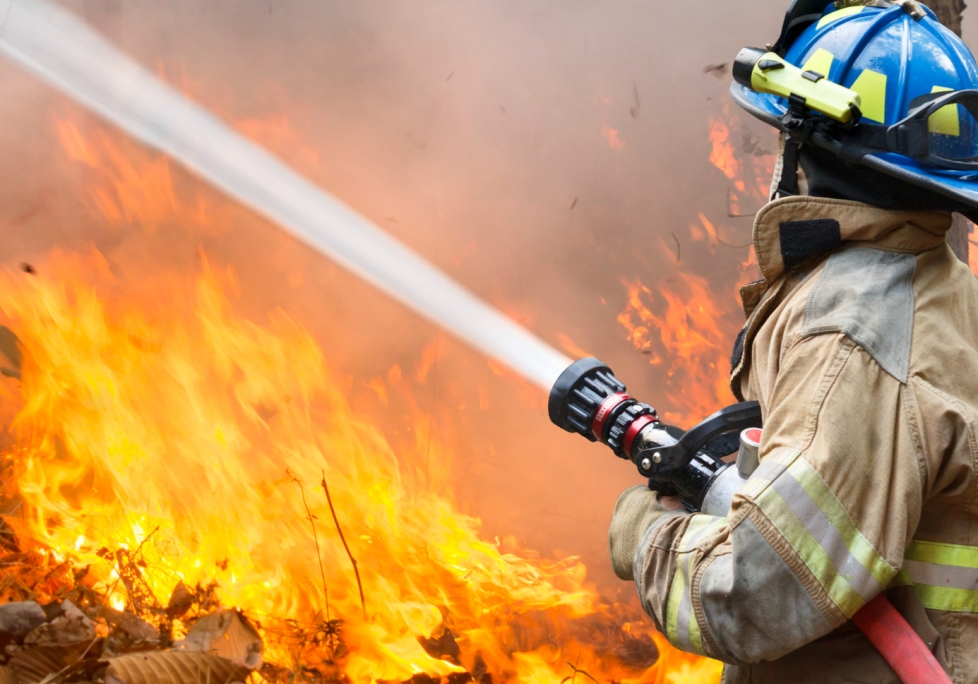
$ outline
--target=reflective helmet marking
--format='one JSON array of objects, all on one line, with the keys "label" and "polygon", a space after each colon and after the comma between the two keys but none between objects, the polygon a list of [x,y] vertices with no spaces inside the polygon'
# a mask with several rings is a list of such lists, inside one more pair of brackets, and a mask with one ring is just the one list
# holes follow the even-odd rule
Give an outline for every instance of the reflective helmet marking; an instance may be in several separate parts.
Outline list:
[{"label": "reflective helmet marking", "polygon": [[[940,134],[960,137],[960,119],[958,105],[954,104],[943,107],[928,118],[928,127],[930,132]],[[931,91],[932,93],[945,92],[949,92],[954,89],[941,86],[934,86]]]},{"label": "reflective helmet marking", "polygon": [[820,48],[803,64],[802,71],[813,71],[822,75],[827,78],[829,78],[832,65],[835,57],[830,51]]},{"label": "reflective helmet marking", "polygon": [[862,116],[865,118],[880,123],[884,123],[886,119],[886,97],[887,75],[869,69],[865,69],[853,83],[850,88],[860,95]]},{"label": "reflective helmet marking", "polygon": [[825,26],[836,21],[862,12],[865,8],[865,6],[852,6],[833,12],[822,17],[817,24],[816,28],[821,29]]}]

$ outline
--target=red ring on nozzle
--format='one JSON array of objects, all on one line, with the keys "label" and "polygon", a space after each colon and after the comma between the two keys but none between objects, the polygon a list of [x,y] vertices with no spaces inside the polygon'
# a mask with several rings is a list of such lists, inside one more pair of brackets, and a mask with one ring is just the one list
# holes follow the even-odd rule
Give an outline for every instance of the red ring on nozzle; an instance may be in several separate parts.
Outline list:
[{"label": "red ring on nozzle", "polygon": [[643,429],[648,425],[657,421],[657,417],[654,413],[640,416],[631,423],[626,431],[622,441],[622,452],[626,457],[631,458],[631,452],[634,440]]},{"label": "red ring on nozzle", "polygon": [[603,432],[605,423],[615,408],[624,402],[633,399],[628,393],[620,392],[609,395],[599,406],[592,423],[592,433],[599,441],[603,441]]}]

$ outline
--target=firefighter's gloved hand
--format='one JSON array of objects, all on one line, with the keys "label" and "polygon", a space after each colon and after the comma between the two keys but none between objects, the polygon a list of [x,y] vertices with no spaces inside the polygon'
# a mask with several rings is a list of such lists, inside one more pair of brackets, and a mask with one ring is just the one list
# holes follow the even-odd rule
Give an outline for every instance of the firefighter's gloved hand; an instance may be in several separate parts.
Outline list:
[{"label": "firefighter's gloved hand", "polygon": [[650,489],[647,485],[638,485],[625,490],[619,497],[616,504],[609,531],[609,540],[611,560],[615,573],[621,580],[633,581],[633,563],[636,550],[646,531],[662,516],[672,511],[661,503],[659,493]]}]

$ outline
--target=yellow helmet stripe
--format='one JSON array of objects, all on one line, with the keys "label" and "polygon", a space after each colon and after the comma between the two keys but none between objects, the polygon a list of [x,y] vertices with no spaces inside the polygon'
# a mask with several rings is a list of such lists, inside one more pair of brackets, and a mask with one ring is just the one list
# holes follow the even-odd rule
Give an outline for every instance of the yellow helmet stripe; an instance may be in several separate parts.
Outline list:
[{"label": "yellow helmet stripe", "polygon": [[831,68],[835,58],[834,54],[820,47],[805,63],[802,67],[802,71],[813,71],[820,74],[828,79]]},{"label": "yellow helmet stripe", "polygon": [[831,13],[821,18],[816,27],[819,30],[827,25],[850,16],[858,14],[864,10],[866,6],[852,6]]},{"label": "yellow helmet stripe", "polygon": [[[928,128],[930,133],[934,133],[955,136],[960,136],[960,123],[958,105],[946,105],[929,117],[928,122]],[[953,89],[941,86],[933,86],[931,93],[948,92]]]},{"label": "yellow helmet stripe", "polygon": [[850,88],[861,96],[861,109],[863,117],[879,123],[885,123],[887,75],[871,70],[866,68],[859,76]]}]

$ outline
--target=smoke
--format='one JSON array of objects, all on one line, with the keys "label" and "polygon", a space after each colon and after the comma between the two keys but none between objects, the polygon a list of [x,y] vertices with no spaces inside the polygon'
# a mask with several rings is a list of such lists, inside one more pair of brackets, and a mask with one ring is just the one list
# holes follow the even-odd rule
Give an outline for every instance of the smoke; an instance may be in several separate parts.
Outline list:
[{"label": "smoke", "polygon": [[[728,180],[709,163],[708,118],[721,112],[729,80],[702,74],[706,65],[730,61],[742,45],[768,43],[778,31],[786,2],[582,2],[577,0],[342,2],[335,1],[79,0],[63,3],[128,53],[221,117],[251,134],[307,177],[354,207],[555,346],[562,335],[610,364],[636,395],[654,404],[662,395],[663,373],[634,350],[615,319],[627,299],[622,279],[666,283],[682,269],[706,277],[723,293],[731,292],[746,252],[691,242],[687,226],[701,212],[715,221],[726,220]],[[95,244],[121,279],[136,282],[158,270],[198,270],[201,247],[213,263],[232,266],[238,277],[240,310],[256,319],[281,306],[318,335],[331,365],[349,378],[348,392],[404,450],[424,451],[425,437],[447,444],[455,455],[456,495],[463,508],[484,518],[488,536],[514,534],[539,551],[583,555],[597,577],[608,579],[604,529],[617,492],[636,481],[635,472],[603,451],[549,425],[542,394],[508,374],[498,375],[481,357],[244,209],[233,205],[173,164],[169,169],[179,195],[220,209],[206,229],[140,220],[100,221],[86,192],[95,172],[69,160],[57,135],[56,119],[79,121],[85,135],[107,135],[135,156],[151,160],[155,155],[125,140],[10,64],[3,63],[0,142],[0,258],[6,263],[41,262],[53,247],[71,251]],[[395,364],[420,386],[409,398],[394,393],[383,407],[367,384],[388,377]],[[681,245],[681,263],[662,251],[656,238],[674,241]],[[743,244],[749,240],[749,218],[729,223]],[[411,421],[417,412],[430,416],[427,425]]]}]

